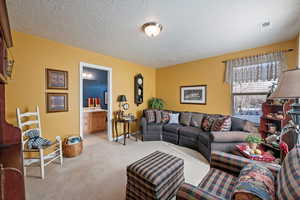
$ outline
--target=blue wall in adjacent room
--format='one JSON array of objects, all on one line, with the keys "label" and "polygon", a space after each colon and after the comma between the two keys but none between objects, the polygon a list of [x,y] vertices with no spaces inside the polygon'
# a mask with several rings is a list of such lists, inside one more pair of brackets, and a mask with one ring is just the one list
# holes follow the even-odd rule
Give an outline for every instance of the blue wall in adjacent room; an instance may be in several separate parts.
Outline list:
[{"label": "blue wall in adjacent room", "polygon": [[92,98],[98,97],[100,98],[101,106],[103,109],[107,109],[107,105],[105,104],[104,103],[104,92],[108,91],[107,90],[107,87],[108,75],[107,71],[95,69],[87,68],[83,68],[83,72],[86,73],[91,73],[93,76],[94,77],[90,79],[92,80],[87,79],[83,79],[83,103],[84,107],[87,107],[88,105],[87,99],[90,97],[94,97]]}]

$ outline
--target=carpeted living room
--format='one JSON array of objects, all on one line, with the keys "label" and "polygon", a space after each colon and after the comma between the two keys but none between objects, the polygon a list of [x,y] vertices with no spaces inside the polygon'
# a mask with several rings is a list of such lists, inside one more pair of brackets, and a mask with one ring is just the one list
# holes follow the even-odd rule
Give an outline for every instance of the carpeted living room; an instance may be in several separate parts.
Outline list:
[{"label": "carpeted living room", "polygon": [[223,1],[213,0],[165,1],[135,0],[75,1],[61,0],[0,0],[0,195],[2,200],[44,200],[57,199],[118,200],[122,199],[133,200],[194,200],[198,199],[235,200],[300,200],[300,38],[300,2],[296,0],[264,0],[242,1],[233,0]]}]

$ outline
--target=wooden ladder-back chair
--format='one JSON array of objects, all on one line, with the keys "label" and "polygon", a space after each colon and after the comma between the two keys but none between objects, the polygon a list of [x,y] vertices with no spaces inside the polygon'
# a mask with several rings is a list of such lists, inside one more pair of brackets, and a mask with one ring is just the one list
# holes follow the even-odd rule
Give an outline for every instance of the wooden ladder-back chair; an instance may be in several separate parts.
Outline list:
[{"label": "wooden ladder-back chair", "polygon": [[[61,167],[62,167],[63,162],[62,147],[62,142],[60,136],[56,136],[56,141],[51,142],[51,145],[47,146],[37,149],[29,149],[27,145],[28,140],[29,140],[27,136],[26,138],[26,133],[35,129],[39,131],[39,136],[42,137],[41,121],[40,120],[39,107],[37,106],[35,112],[29,112],[21,113],[20,109],[18,107],[17,110],[17,117],[18,125],[21,130],[22,134],[22,149],[24,154],[25,152],[23,164],[24,170],[24,175],[26,175],[26,167],[30,167],[32,163],[38,159],[39,161],[39,165],[41,174],[41,178],[44,179],[45,175],[45,170],[44,170],[46,166],[57,159],[59,159]],[[32,156],[32,154],[38,154],[37,158],[36,156]],[[47,154],[44,152],[47,151]],[[26,155],[29,154],[31,155]],[[28,163],[25,162],[27,161]]]}]

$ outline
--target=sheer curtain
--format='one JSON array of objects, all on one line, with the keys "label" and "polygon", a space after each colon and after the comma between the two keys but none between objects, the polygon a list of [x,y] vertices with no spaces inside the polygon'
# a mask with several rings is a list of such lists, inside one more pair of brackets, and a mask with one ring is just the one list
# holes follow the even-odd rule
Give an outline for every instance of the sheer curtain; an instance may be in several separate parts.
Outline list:
[{"label": "sheer curtain", "polygon": [[266,81],[277,80],[281,73],[283,71],[287,70],[286,57],[286,53],[282,51],[278,51],[280,52],[275,52],[266,54],[229,60],[226,62],[225,81],[226,83],[231,84],[234,82],[245,83],[249,82]]}]

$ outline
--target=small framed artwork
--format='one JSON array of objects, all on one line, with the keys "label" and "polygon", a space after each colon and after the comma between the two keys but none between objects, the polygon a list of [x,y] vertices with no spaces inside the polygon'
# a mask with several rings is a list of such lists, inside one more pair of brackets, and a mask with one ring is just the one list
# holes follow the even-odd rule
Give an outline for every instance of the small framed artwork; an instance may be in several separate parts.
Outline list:
[{"label": "small framed artwork", "polygon": [[68,88],[68,73],[67,71],[52,69],[46,69],[46,79],[47,89],[58,89],[67,90]]},{"label": "small framed artwork", "polygon": [[207,86],[205,85],[195,85],[191,86],[181,86],[180,89],[180,103],[183,104],[200,104],[205,105],[207,100]]},{"label": "small framed artwork", "polygon": [[67,112],[68,110],[68,93],[46,93],[47,101],[47,113],[60,112]]}]

